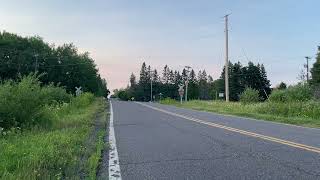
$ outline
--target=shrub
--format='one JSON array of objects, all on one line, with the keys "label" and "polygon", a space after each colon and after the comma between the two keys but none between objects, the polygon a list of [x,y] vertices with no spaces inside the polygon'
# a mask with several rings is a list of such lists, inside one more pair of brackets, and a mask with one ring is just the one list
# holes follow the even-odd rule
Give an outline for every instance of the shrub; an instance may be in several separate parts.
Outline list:
[{"label": "shrub", "polygon": [[48,105],[52,104],[52,102],[61,102],[69,100],[72,97],[66,93],[64,89],[60,87],[56,87],[52,85],[41,87],[41,84],[39,80],[39,75],[35,74],[32,74],[27,76],[20,78],[20,80],[15,82],[10,80],[0,84],[0,127],[6,130],[15,127],[31,127],[37,125],[48,125],[52,119],[52,111],[48,109]]},{"label": "shrub", "polygon": [[284,90],[277,90],[273,91],[269,98],[271,102],[304,102],[312,99],[313,93],[312,95],[312,90],[308,85],[298,84],[299,85],[291,86]]},{"label": "shrub", "polygon": [[78,96],[71,101],[71,103],[72,107],[77,108],[85,107],[89,105],[93,102],[95,98],[93,94],[91,93],[83,93],[79,96]]},{"label": "shrub", "polygon": [[297,84],[299,85],[291,86],[287,89],[288,102],[289,101],[293,102],[296,101],[306,101],[311,100],[313,95],[312,96],[312,91],[310,87],[310,86],[302,84]]},{"label": "shrub", "polygon": [[128,101],[130,99],[127,91],[125,90],[119,90],[118,94],[118,98],[124,101]]},{"label": "shrub", "polygon": [[278,102],[272,102],[262,103],[257,110],[258,113],[276,115],[288,117],[301,117],[306,118],[304,117],[316,119],[320,116],[320,102],[314,101],[310,100],[312,101],[302,102],[290,102],[286,103]]},{"label": "shrub", "polygon": [[274,90],[269,97],[269,100],[272,102],[286,102],[288,101],[287,90]]},{"label": "shrub", "polygon": [[245,104],[254,103],[259,102],[260,98],[259,97],[259,91],[251,88],[247,88],[244,90],[245,91],[241,93],[240,97],[240,101]]},{"label": "shrub", "polygon": [[40,115],[41,108],[42,102],[42,98],[40,98],[41,90],[40,83],[36,77],[32,75],[22,78],[20,82],[7,81],[0,86],[0,126],[6,129],[13,127],[17,127],[28,126],[32,124],[36,124]]},{"label": "shrub", "polygon": [[50,104],[57,102],[57,103],[70,102],[72,98],[72,95],[67,93],[65,89],[61,87],[57,86],[55,86],[52,84],[50,84],[50,85],[42,87],[41,90],[41,96],[44,102]]}]

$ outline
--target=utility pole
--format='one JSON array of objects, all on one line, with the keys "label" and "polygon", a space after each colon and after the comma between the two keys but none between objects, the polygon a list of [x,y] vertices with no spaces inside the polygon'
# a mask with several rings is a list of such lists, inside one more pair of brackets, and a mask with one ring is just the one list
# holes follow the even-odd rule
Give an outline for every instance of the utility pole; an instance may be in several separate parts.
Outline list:
[{"label": "utility pole", "polygon": [[228,16],[231,14],[228,14],[224,16],[225,20],[225,49],[226,53],[225,58],[225,90],[226,102],[229,102],[229,78],[228,73],[229,75],[228,68],[229,64],[228,51]]},{"label": "utility pole", "polygon": [[190,70],[188,70],[192,67],[188,66],[185,66],[186,70],[186,74],[187,78],[185,82],[186,88],[185,95],[185,99],[186,103],[188,99],[187,93],[188,95],[188,89],[189,75]]},{"label": "utility pole", "polygon": [[307,56],[305,57],[307,61],[307,64],[305,66],[307,70],[307,84],[309,81],[309,59],[311,59],[311,57]]},{"label": "utility pole", "polygon": [[150,94],[150,102],[154,101],[153,100],[153,91],[152,93],[153,89],[153,84],[152,86],[153,78],[153,71],[150,70],[149,72],[150,76],[151,87]]}]

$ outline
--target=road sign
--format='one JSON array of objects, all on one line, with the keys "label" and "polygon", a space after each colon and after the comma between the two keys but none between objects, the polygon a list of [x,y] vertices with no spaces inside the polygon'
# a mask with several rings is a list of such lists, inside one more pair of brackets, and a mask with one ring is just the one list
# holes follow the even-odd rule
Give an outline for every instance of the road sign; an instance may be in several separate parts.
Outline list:
[{"label": "road sign", "polygon": [[184,94],[184,85],[179,85],[179,90],[178,91],[180,96],[183,96]]},{"label": "road sign", "polygon": [[81,87],[82,89],[81,85],[80,87],[75,87],[76,91],[76,96],[80,96],[82,93]]},{"label": "road sign", "polygon": [[219,97],[221,98],[224,97],[224,93],[219,93]]}]

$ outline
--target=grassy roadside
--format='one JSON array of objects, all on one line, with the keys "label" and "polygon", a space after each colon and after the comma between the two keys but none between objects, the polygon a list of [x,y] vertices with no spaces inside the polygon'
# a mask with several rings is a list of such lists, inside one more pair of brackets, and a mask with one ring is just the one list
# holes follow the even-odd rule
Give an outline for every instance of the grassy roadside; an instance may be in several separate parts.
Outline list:
[{"label": "grassy roadside", "polygon": [[[314,111],[313,115],[319,112],[316,108],[308,107],[307,106],[305,110],[299,106],[303,105],[294,105],[287,103],[280,104],[272,103],[267,102],[263,103],[247,104],[245,105],[238,102],[232,102],[228,103],[221,101],[207,101],[193,100],[186,103],[181,104],[177,101],[169,99],[161,100],[161,104],[172,105],[179,107],[188,108],[196,110],[204,111],[213,112],[221,114],[225,114],[251,118],[277,122],[296,125],[308,127],[313,127],[320,128],[320,116],[308,116],[307,111]],[[286,106],[289,106],[289,108],[284,110],[289,112],[285,113],[278,112]],[[302,112],[290,112],[293,108]]]},{"label": "grassy roadside", "polygon": [[[34,129],[21,132],[17,130],[8,134],[0,136],[0,179],[79,179],[84,176],[87,179],[95,179],[95,176],[101,155],[101,150],[104,146],[103,141],[104,132],[107,121],[106,102],[101,98],[96,98],[90,102],[83,102],[86,100],[81,100],[78,102],[49,110],[54,114],[56,121],[53,122],[52,128],[47,129],[43,128]],[[83,174],[81,176],[80,170]]]}]

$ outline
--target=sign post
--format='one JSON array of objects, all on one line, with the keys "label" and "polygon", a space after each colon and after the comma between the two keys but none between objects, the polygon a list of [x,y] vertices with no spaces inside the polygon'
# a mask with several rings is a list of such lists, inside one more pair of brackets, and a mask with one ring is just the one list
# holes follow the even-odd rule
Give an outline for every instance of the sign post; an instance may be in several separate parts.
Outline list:
[{"label": "sign post", "polygon": [[182,101],[184,93],[184,85],[180,84],[182,85],[179,85],[179,89],[178,90],[180,97],[180,102],[182,105]]}]

